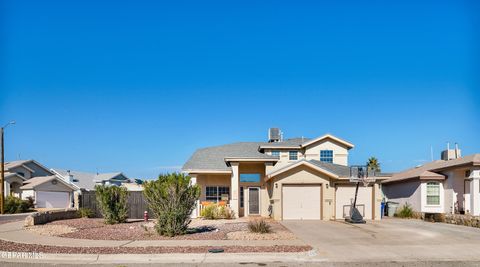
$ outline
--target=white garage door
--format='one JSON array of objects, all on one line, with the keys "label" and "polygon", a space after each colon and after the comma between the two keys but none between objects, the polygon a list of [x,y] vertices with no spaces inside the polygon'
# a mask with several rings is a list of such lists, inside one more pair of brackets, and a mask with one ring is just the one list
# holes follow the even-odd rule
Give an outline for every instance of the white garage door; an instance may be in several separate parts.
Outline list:
[{"label": "white garage door", "polygon": [[40,208],[65,208],[69,207],[70,201],[69,193],[67,192],[55,192],[41,191],[37,191],[36,195],[37,199],[36,198],[37,207]]},{"label": "white garage door", "polygon": [[[355,195],[355,186],[345,185],[338,185],[336,191],[336,219],[343,219],[347,216],[349,216],[350,211]],[[365,187],[360,184],[357,199],[357,208],[362,215],[363,215],[365,219],[372,219],[372,187]]]},{"label": "white garage door", "polygon": [[283,185],[282,189],[283,191],[282,197],[283,213],[283,220],[320,220],[321,216],[320,214],[321,210],[321,189],[320,185]]}]

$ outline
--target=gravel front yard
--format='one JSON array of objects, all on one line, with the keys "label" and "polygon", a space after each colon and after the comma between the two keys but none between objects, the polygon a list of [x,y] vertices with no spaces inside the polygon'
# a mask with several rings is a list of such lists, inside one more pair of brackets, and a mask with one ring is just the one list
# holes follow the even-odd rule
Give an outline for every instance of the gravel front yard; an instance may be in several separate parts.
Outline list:
[{"label": "gravel front yard", "polygon": [[277,222],[268,219],[268,221],[272,228],[273,232],[268,234],[262,234],[250,233],[247,226],[248,224],[248,219],[224,220],[210,220],[196,219],[192,220],[187,234],[174,237],[167,237],[158,235],[154,229],[154,222],[133,221],[128,223],[112,225],[105,225],[102,219],[95,219],[82,218],[66,220],[56,221],[43,225],[28,227],[27,230],[40,234],[45,235],[65,237],[81,239],[104,240],[167,240],[171,239],[184,240],[223,240],[227,239],[234,240],[291,240],[296,238],[292,233]]},{"label": "gravel front yard", "polygon": [[[210,249],[215,247],[202,246],[188,247],[65,247],[40,245],[17,243],[0,240],[0,246],[2,251],[21,252],[54,253],[67,254],[71,253],[80,254],[149,254],[172,253],[207,253],[209,249]],[[231,246],[223,247],[225,253],[243,253],[256,252],[260,253],[264,252],[304,252],[313,249],[309,246]]]}]

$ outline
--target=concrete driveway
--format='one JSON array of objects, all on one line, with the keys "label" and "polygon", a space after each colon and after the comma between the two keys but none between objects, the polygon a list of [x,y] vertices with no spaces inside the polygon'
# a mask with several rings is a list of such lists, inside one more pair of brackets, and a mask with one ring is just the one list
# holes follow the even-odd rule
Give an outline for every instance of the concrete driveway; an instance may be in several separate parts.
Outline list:
[{"label": "concrete driveway", "polygon": [[476,228],[439,223],[430,223],[417,220],[385,219],[381,221],[369,222],[362,225],[353,225],[342,222],[324,221],[283,221],[282,224],[292,231],[301,239],[315,248],[317,254],[315,257],[330,261],[422,261],[480,261],[480,229]]}]

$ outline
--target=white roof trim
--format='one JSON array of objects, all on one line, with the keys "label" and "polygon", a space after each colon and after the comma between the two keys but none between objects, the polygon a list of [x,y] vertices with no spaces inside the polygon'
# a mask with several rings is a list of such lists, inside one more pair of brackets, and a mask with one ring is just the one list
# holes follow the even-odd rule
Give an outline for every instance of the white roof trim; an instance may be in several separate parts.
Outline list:
[{"label": "white roof trim", "polygon": [[267,178],[269,179],[271,178],[287,171],[295,168],[301,165],[304,165],[316,170],[329,176],[333,178],[339,179],[339,176],[331,172],[317,166],[305,160],[301,160],[297,162],[292,164],[291,164],[267,174]]},{"label": "white roof trim", "polygon": [[302,144],[301,147],[306,147],[312,144],[320,141],[324,139],[331,139],[346,146],[350,149],[354,147],[354,145],[353,144],[342,139],[336,137],[330,134],[326,134],[322,136],[311,140],[307,142]]},{"label": "white roof trim", "polygon": [[236,161],[244,162],[249,161],[247,162],[257,161],[266,162],[279,161],[279,159],[277,158],[261,158],[251,157],[253,158],[245,157],[227,157],[223,159],[227,162]]},{"label": "white roof trim", "polygon": [[200,169],[202,170],[196,169],[192,169],[188,170],[189,169],[182,171],[186,173],[190,173],[197,174],[195,173],[202,174],[209,174],[207,173],[216,174],[230,174],[233,172],[230,170],[216,170]]}]

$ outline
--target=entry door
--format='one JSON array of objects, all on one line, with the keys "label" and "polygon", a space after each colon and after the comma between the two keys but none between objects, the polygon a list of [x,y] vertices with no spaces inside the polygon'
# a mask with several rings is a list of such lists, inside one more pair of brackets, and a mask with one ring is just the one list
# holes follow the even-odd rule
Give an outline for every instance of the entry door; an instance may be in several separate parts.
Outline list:
[{"label": "entry door", "polygon": [[259,207],[260,199],[260,191],[258,187],[250,187],[249,190],[249,211],[248,209],[249,215],[259,215],[260,213]]}]

